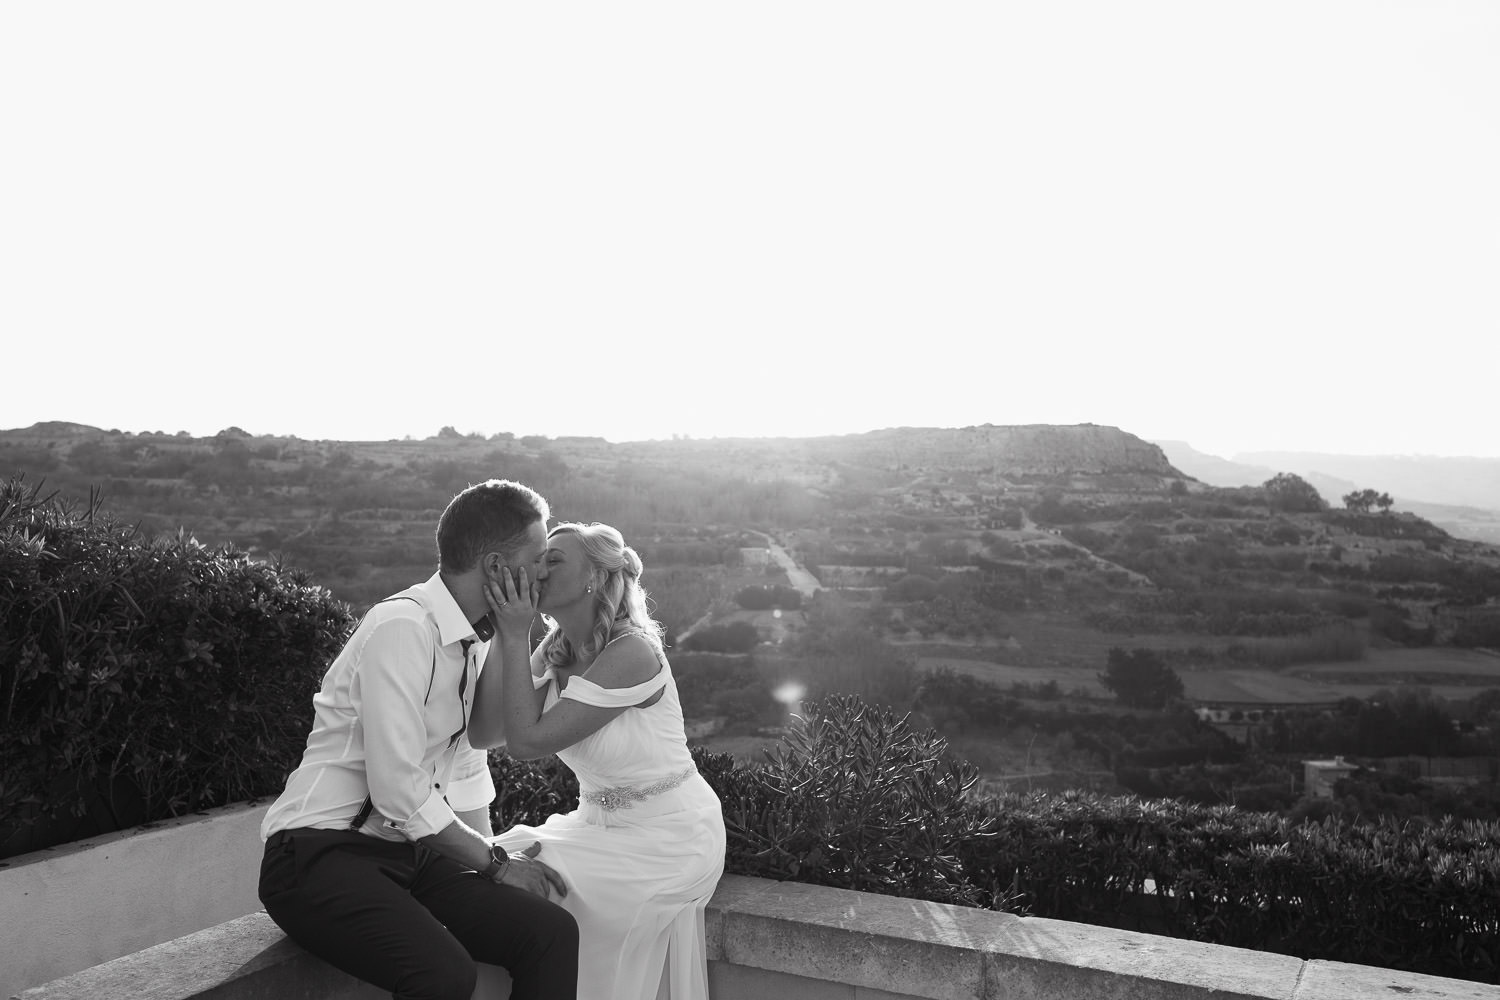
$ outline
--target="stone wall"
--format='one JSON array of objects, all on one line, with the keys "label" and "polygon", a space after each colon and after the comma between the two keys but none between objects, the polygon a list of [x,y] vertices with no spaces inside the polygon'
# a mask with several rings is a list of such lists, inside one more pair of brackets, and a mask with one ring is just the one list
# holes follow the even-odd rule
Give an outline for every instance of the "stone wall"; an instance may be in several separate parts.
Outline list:
[{"label": "stone wall", "polygon": [[[1427,1000],[1500,1000],[1500,987],[1205,944],[1114,929],[791,883],[726,875],[708,909],[706,929],[713,1000],[892,1000],[896,998],[1069,1000],[1234,1000],[1356,1000],[1392,995]],[[41,1000],[112,997],[175,1000],[211,995],[216,1000],[377,1000],[380,992],[335,971],[288,941],[260,909],[255,894],[262,805],[248,804],[13,859],[0,875],[0,996]],[[484,967],[476,1000],[505,997],[509,983],[502,971]]]},{"label": "stone wall", "polygon": [[[1392,995],[1414,1000],[1500,1000],[1500,987],[1210,945],[1132,932],[798,884],[726,875],[706,915],[712,1000],[887,1000],[1211,1000],[1365,1000]],[[288,942],[264,913],[258,912],[22,993],[20,1000],[92,1000],[127,996],[143,1000],[375,1000],[384,994],[334,970]],[[504,1000],[509,983],[501,971],[485,968],[474,1000]]]},{"label": "stone wall", "polygon": [[8,997],[19,991],[258,910],[259,824],[270,802],[237,805],[68,844],[9,859],[0,868],[0,996]]}]

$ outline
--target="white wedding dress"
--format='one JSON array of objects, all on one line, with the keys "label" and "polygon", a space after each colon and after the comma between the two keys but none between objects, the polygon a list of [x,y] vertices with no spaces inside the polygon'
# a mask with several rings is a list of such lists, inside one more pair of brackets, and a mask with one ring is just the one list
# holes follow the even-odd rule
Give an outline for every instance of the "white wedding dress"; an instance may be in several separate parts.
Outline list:
[{"label": "white wedding dress", "polygon": [[[604,707],[636,706],[661,690],[663,695],[647,708],[632,707],[557,756],[575,772],[581,789],[580,806],[572,813],[551,815],[541,827],[516,826],[494,839],[508,851],[519,851],[536,840],[542,843],[540,859],[559,872],[569,889],[560,902],[576,918],[580,933],[578,1000],[651,1000],[659,995],[676,1000],[708,1000],[703,913],[724,869],[726,838],[719,799],[695,768],[686,744],[681,707],[669,664],[663,655],[659,673],[646,683],[623,689],[604,689],[580,676],[570,677],[561,696]],[[559,700],[557,679],[550,669],[534,683],[548,688],[544,706],[548,709]]]}]

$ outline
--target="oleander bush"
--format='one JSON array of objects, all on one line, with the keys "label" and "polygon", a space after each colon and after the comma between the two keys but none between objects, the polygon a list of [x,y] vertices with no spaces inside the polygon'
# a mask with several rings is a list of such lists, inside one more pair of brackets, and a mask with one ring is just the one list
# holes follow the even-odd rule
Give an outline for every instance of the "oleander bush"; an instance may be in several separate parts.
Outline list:
[{"label": "oleander bush", "polygon": [[490,809],[492,828],[497,832],[519,825],[540,826],[551,814],[569,812],[577,807],[579,800],[579,786],[574,773],[555,756],[526,761],[514,759],[500,750],[489,754],[489,767],[496,790],[496,798]]},{"label": "oleander bush", "polygon": [[966,877],[959,857],[961,846],[988,838],[994,822],[966,805],[965,796],[978,781],[978,769],[947,754],[947,743],[931,731],[918,732],[902,717],[849,696],[833,696],[805,705],[803,715],[760,765],[721,777],[718,789],[730,838],[729,865],[738,873],[974,906],[980,892]]},{"label": "oleander bush", "polygon": [[101,513],[97,494],[86,505],[64,501],[16,478],[0,484],[0,857],[279,791],[301,754],[310,718],[310,695],[353,624],[349,608],[299,573],[259,562],[231,546],[211,549],[184,535],[151,539]]},{"label": "oleander bush", "polygon": [[1072,793],[1007,795],[978,805],[998,822],[994,839],[965,845],[962,857],[967,874],[993,897],[1017,895],[1032,915],[1113,926],[1252,949],[1489,982],[1500,982],[1500,824],[1471,821],[1351,823],[1337,819],[1298,823],[1269,814],[1178,802]]}]

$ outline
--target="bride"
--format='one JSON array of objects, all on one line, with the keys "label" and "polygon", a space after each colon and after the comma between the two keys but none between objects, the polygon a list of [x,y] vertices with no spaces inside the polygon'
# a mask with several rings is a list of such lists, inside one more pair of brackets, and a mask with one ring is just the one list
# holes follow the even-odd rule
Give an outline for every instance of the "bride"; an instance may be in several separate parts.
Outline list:
[{"label": "bride", "polygon": [[[676,686],[661,644],[662,627],[647,614],[640,559],[614,528],[603,524],[562,523],[553,528],[533,581],[524,569],[487,582],[486,591],[497,633],[478,684],[470,729],[476,745],[505,744],[511,756],[529,760],[554,753],[576,773],[581,791],[578,809],[550,816],[541,827],[516,826],[494,839],[510,853],[540,841],[546,857],[570,889],[559,901],[577,920],[580,938],[579,999],[708,1000],[703,912],[724,869],[725,837],[720,802],[696,770],[687,746]],[[529,630],[537,610],[551,619],[550,630],[529,656]]]}]

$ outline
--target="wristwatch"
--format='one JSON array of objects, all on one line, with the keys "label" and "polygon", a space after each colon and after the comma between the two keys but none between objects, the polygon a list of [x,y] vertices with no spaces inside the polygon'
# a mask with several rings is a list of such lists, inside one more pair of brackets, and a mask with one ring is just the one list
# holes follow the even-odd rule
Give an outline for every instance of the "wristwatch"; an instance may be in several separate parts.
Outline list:
[{"label": "wristwatch", "polygon": [[506,851],[497,845],[492,845],[490,849],[490,863],[480,872],[486,877],[493,881],[498,881],[510,863],[510,859]]}]

